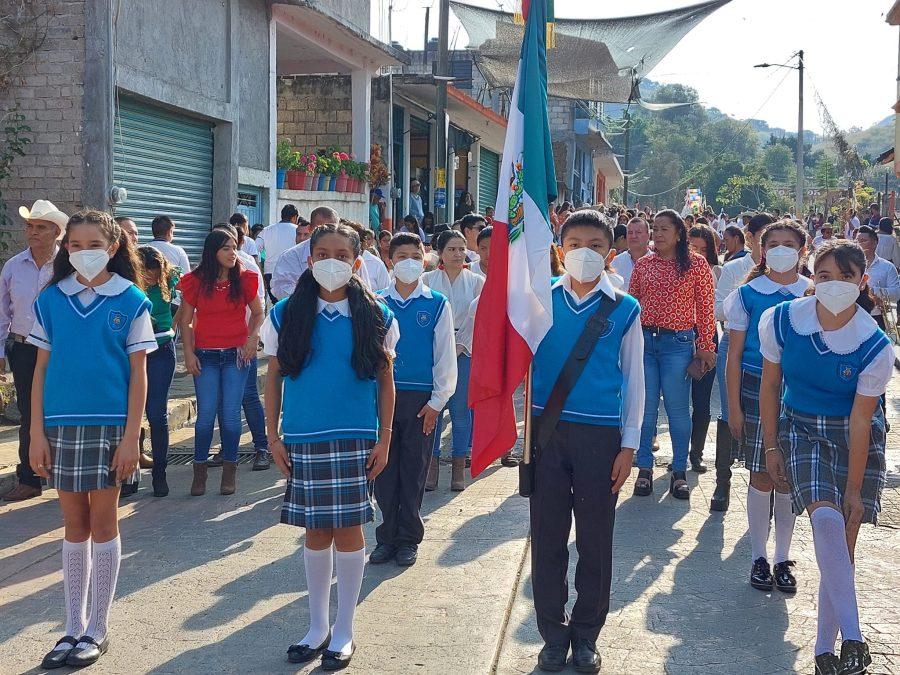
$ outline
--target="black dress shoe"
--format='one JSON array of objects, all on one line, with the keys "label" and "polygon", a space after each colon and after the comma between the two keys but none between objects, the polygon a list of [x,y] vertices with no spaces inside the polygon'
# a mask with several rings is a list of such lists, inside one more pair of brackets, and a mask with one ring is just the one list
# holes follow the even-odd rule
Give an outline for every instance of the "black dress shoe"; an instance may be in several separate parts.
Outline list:
[{"label": "black dress shoe", "polygon": [[520,462],[518,458],[513,456],[509,452],[501,457],[501,465],[505,467],[514,467],[518,466]]},{"label": "black dress shoe", "polygon": [[585,639],[575,640],[572,649],[572,662],[574,670],[581,673],[598,673],[601,668],[601,658],[597,652],[595,643]]},{"label": "black dress shoe", "polygon": [[840,667],[838,671],[839,675],[863,675],[867,670],[872,661],[867,643],[854,640],[844,640],[841,647]]},{"label": "black dress shoe", "polygon": [[410,544],[401,545],[397,550],[396,555],[396,562],[399,566],[404,567],[412,566],[417,561],[417,546]]},{"label": "black dress shoe", "polygon": [[690,497],[690,489],[686,482],[686,475],[684,471],[673,471],[671,475],[669,492],[672,497],[682,500],[688,500]]},{"label": "black dress shoe", "polygon": [[795,578],[791,571],[791,567],[795,566],[795,561],[785,561],[780,563],[776,563],[773,569],[774,585],[779,591],[790,594],[796,593],[797,587]]},{"label": "black dress shoe", "polygon": [[721,479],[717,477],[716,487],[710,501],[710,510],[717,512],[726,512],[730,504],[730,480]]},{"label": "black dress shoe", "polygon": [[369,560],[370,564],[382,564],[387,562],[394,558],[397,552],[397,549],[394,545],[383,543],[377,545],[370,555]]},{"label": "black dress shoe", "polygon": [[206,463],[208,467],[223,467],[223,460],[220,453],[217,453],[211,456],[210,456]]},{"label": "black dress shoe", "polygon": [[653,485],[652,481],[653,475],[652,469],[639,469],[638,475],[635,483],[633,492],[634,496],[648,496],[652,494],[653,490]]},{"label": "black dress shoe", "polygon": [[166,476],[164,474],[160,476],[152,476],[152,482],[153,492],[155,497],[166,497],[169,493]]},{"label": "black dress shoe", "polygon": [[538,666],[540,670],[547,672],[560,672],[565,668],[568,654],[568,645],[555,645],[545,644],[538,656]]},{"label": "black dress shoe", "polygon": [[330,641],[331,637],[330,632],[318,647],[311,647],[305,644],[294,644],[289,647],[287,651],[289,662],[297,664],[310,662],[314,659],[323,651]]},{"label": "black dress shoe", "polygon": [[66,660],[66,665],[73,667],[83,667],[91,665],[97,661],[101,656],[107,652],[109,644],[108,637],[98,643],[95,639],[89,636],[82,636],[78,641],[79,646],[81,644],[87,645],[84,647],[77,647],[70,651]]},{"label": "black dress shoe", "polygon": [[707,468],[700,459],[697,460],[691,459],[690,463],[691,471],[702,474],[707,472]]},{"label": "black dress shoe", "polygon": [[124,499],[134,495],[138,491],[139,485],[136,481],[133,483],[122,483],[120,490],[120,498]]},{"label": "black dress shoe", "polygon": [[252,466],[252,471],[257,471],[268,470],[270,467],[270,461],[268,452],[264,451],[257,451]]},{"label": "black dress shoe", "polygon": [[349,666],[355,651],[355,643],[351,643],[351,648],[349,653],[338,652],[329,650],[323,651],[322,655],[321,666],[323,671],[336,671],[341,670]]},{"label": "black dress shoe", "polygon": [[839,675],[840,659],[833,653],[827,652],[823,654],[815,656],[815,675]]},{"label": "black dress shoe", "polygon": [[62,667],[66,665],[67,657],[75,647],[78,641],[75,637],[66,635],[56,643],[55,647],[64,644],[70,645],[68,649],[55,649],[47,653],[43,658],[41,666],[44,669],[54,669]]},{"label": "black dress shoe", "polygon": [[774,582],[769,565],[765,558],[759,557],[754,561],[750,576],[750,582],[751,586],[759,590],[770,591],[774,588]]}]

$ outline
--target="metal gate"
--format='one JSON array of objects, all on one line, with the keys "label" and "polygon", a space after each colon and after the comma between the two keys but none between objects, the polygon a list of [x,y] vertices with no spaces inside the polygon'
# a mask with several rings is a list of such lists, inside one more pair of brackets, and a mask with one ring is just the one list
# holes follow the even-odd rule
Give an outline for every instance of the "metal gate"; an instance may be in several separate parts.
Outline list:
[{"label": "metal gate", "polygon": [[237,197],[237,211],[246,216],[250,227],[257,223],[266,224],[264,221],[262,190],[260,187],[239,185]]},{"label": "metal gate", "polygon": [[174,243],[184,247],[194,264],[199,261],[204,240],[212,224],[213,124],[127,98],[121,98],[118,103],[114,135],[113,174],[114,183],[128,190],[127,200],[117,208],[117,215],[127,215],[137,223],[141,241],[151,240],[150,222],[156,215],[169,215],[176,224]]},{"label": "metal gate", "polygon": [[487,206],[494,207],[496,202],[497,197],[499,173],[499,163],[500,159],[498,154],[484,148],[480,150],[478,178],[479,182],[478,199],[478,211],[483,214]]}]

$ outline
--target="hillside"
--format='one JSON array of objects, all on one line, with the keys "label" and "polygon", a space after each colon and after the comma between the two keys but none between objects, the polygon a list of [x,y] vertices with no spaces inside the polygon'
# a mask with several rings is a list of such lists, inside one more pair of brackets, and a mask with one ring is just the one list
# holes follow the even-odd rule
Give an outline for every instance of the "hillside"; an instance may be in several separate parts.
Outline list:
[{"label": "hillside", "polygon": [[[856,146],[859,155],[873,163],[880,154],[894,146],[894,116],[890,115],[874,125],[866,129],[856,129],[847,134],[847,141]],[[833,149],[826,139],[819,139],[813,146],[813,150],[824,150],[829,152]]]}]

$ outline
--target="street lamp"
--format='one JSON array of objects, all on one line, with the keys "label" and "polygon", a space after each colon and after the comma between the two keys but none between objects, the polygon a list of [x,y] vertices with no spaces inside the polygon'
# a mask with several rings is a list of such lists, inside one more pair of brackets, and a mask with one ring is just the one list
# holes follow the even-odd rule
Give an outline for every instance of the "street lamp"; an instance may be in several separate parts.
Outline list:
[{"label": "street lamp", "polygon": [[797,65],[761,63],[754,66],[756,68],[790,68],[798,71],[799,77],[799,105],[796,161],[797,165],[797,179],[795,200],[796,216],[802,217],[804,185],[804,132],[803,119],[804,97],[803,93],[804,77],[804,51],[800,50],[790,58],[797,57]]}]

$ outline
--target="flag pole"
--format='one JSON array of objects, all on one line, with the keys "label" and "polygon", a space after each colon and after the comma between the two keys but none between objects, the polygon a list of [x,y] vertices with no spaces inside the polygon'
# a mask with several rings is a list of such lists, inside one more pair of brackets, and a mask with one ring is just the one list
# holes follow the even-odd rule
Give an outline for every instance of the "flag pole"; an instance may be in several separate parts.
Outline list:
[{"label": "flag pole", "polygon": [[523,458],[519,466],[519,494],[524,497],[530,497],[534,490],[534,467],[531,452],[531,441],[533,425],[532,410],[532,365],[529,366],[525,382],[524,440]]}]

